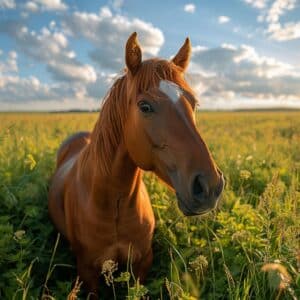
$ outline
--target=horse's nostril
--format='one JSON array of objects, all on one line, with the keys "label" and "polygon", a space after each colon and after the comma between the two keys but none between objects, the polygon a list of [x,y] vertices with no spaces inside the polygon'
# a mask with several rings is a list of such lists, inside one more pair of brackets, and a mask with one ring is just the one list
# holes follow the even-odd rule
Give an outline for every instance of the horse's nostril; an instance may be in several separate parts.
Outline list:
[{"label": "horse's nostril", "polygon": [[208,196],[208,191],[207,184],[206,184],[204,179],[201,175],[197,175],[194,179],[192,189],[193,196],[198,200],[202,200],[203,198]]}]

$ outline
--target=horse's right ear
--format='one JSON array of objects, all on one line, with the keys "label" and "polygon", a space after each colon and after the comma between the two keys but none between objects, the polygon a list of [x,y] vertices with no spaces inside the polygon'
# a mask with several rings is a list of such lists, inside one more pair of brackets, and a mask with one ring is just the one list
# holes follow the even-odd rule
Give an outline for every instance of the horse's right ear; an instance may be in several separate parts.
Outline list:
[{"label": "horse's right ear", "polygon": [[142,52],[137,39],[137,33],[135,32],[131,34],[131,35],[128,39],[126,45],[126,49],[125,56],[126,64],[128,69],[132,75],[135,75],[139,68],[142,62]]}]

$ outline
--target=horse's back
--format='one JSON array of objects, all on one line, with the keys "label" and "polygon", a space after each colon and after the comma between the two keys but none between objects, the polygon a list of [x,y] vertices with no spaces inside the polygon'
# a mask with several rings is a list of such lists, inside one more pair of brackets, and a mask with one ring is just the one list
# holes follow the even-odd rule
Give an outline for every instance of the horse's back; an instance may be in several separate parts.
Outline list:
[{"label": "horse's back", "polygon": [[90,132],[79,132],[67,138],[61,145],[57,152],[57,156],[56,169],[55,174],[53,175],[49,189],[49,193],[48,206],[49,213],[53,222],[59,231],[64,235],[66,235],[65,225],[64,202],[64,194],[65,178],[68,173],[72,168],[76,160],[78,155],[82,150],[90,141]]},{"label": "horse's back", "polygon": [[64,162],[69,158],[74,155],[75,155],[82,150],[85,145],[89,143],[90,139],[90,132],[79,132],[72,135],[65,140],[63,142],[59,148],[57,152],[57,164],[56,162],[57,169]]}]

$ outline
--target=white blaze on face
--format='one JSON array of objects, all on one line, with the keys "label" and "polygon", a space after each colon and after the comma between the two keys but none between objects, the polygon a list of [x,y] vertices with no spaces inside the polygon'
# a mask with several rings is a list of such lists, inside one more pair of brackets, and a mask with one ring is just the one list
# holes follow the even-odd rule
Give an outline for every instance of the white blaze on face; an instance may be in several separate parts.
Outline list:
[{"label": "white blaze on face", "polygon": [[167,95],[173,103],[177,103],[182,95],[182,91],[179,87],[179,86],[172,82],[165,80],[161,80],[160,83],[159,87],[160,91]]}]

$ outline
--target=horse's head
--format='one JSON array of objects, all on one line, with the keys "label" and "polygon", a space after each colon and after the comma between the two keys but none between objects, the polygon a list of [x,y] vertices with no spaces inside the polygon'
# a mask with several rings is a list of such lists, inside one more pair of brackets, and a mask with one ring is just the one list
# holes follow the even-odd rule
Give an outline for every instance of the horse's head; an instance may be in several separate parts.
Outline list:
[{"label": "horse's head", "polygon": [[191,215],[202,214],[214,208],[224,187],[224,177],[216,165],[206,145],[196,127],[194,113],[196,101],[193,91],[183,77],[190,58],[191,48],[189,39],[187,39],[181,49],[171,61],[152,59],[142,61],[142,52],[137,41],[136,32],[128,40],[126,45],[127,87],[128,112],[124,126],[124,139],[131,158],[137,166],[145,170],[151,170],[169,185],[175,189],[178,200],[179,207],[185,215]]}]

